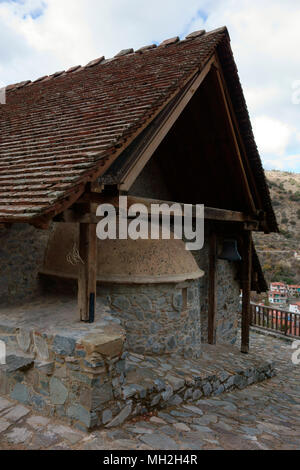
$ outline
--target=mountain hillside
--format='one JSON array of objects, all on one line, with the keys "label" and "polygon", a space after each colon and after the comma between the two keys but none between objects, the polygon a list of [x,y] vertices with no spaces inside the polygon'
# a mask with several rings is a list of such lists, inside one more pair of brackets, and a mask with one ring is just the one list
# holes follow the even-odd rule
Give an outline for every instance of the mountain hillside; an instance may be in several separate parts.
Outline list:
[{"label": "mountain hillside", "polygon": [[[300,173],[293,173],[277,171],[266,171],[266,176],[270,189],[271,196],[273,204],[280,230],[280,234],[272,234],[268,235],[260,234],[254,234],[254,239],[256,247],[264,272],[267,281],[282,281],[291,284],[300,284],[300,180]],[[295,251],[299,256],[298,260],[295,256]]]}]

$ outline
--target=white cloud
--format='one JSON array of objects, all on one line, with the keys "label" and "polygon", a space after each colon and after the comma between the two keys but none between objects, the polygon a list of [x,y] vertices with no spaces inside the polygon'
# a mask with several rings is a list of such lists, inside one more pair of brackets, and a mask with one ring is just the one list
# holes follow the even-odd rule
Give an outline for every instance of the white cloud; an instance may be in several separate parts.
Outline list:
[{"label": "white cloud", "polygon": [[270,159],[266,158],[265,163],[267,169],[284,170],[289,170],[294,171],[295,169],[300,167],[300,154],[296,154],[298,155],[291,155],[283,157]]},{"label": "white cloud", "polygon": [[277,154],[282,157],[285,153],[289,144],[293,131],[288,125],[278,120],[276,120],[267,116],[259,116],[253,120],[253,125],[254,133],[256,138],[256,142],[260,151],[265,154]]},{"label": "white cloud", "polygon": [[[44,14],[34,19],[28,14],[37,9],[42,9],[43,2],[38,0],[24,0],[22,5],[5,1],[0,4],[0,30],[2,25],[8,29],[7,35],[11,32],[17,39],[17,44],[8,48],[18,55],[17,46],[23,44],[30,48],[30,59],[27,55],[25,60],[19,57],[19,69],[13,72],[12,68],[8,73],[4,70],[4,77],[13,76],[12,81],[27,79],[33,74],[32,79],[76,64],[84,64],[88,61],[101,55],[111,57],[124,48],[133,47],[138,47],[182,33],[190,22],[191,18],[196,16],[199,0],[192,0],[188,2],[169,0],[153,0],[149,2],[142,2],[135,0],[47,0]],[[36,68],[33,72],[33,61]]]}]

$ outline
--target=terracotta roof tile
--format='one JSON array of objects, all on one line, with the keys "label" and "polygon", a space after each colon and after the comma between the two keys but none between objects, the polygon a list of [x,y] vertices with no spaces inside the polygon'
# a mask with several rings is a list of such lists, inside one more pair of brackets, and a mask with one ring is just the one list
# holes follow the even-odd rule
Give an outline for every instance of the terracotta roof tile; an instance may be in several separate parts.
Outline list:
[{"label": "terracotta roof tile", "polygon": [[91,61],[85,66],[88,67],[92,67],[101,63],[105,58],[106,57],[102,56],[99,58]]},{"label": "terracotta roof tile", "polygon": [[33,83],[37,83],[44,80],[45,79],[49,77],[47,75],[45,76],[40,77],[33,82]]},{"label": "terracotta roof tile", "polygon": [[147,54],[133,53],[133,49],[122,50],[113,60],[96,59],[87,67],[72,67],[67,71],[41,77],[32,83],[24,82],[13,87],[7,87],[7,104],[0,106],[0,220],[25,221],[60,210],[72,200],[71,196],[82,191],[86,182],[95,178],[104,172],[116,157],[118,150],[125,147],[146,123],[151,121],[168,100],[183,86],[188,78],[202,68],[224,36],[224,31],[211,36],[209,42],[204,36],[188,42],[178,42],[177,38],[166,42],[168,48],[151,46],[141,48],[142,52],[149,50]]},{"label": "terracotta roof tile", "polygon": [[193,38],[201,36],[205,34],[206,33],[205,30],[197,30],[199,31],[195,31],[186,36],[186,39],[193,39]]},{"label": "terracotta roof tile", "polygon": [[159,47],[166,46],[177,43],[177,41],[178,43],[180,39],[177,35],[176,37],[171,38],[163,41],[159,46]]},{"label": "terracotta roof tile", "polygon": [[122,50],[117,54],[116,53],[115,58],[121,57],[132,53],[135,51],[131,48],[130,49],[126,49]]},{"label": "terracotta roof tile", "polygon": [[73,66],[69,68],[66,72],[66,73],[70,73],[75,71],[79,69],[80,67],[81,69],[81,65],[76,65],[78,66]]},{"label": "terracotta roof tile", "polygon": [[46,75],[32,83],[24,82],[7,87],[7,104],[0,106],[0,222],[31,221],[40,216],[52,217],[73,203],[83,193],[86,182],[94,180],[105,172],[117,157],[185,85],[190,78],[201,70],[216,50],[224,43],[229,47],[229,38],[226,28],[208,34],[197,34],[190,40],[180,41],[176,38],[164,42],[168,47],[147,46],[134,54],[132,49],[124,50],[111,60],[97,59],[85,67],[73,67],[50,80]]},{"label": "terracotta roof tile", "polygon": [[136,49],[136,53],[142,53],[149,50],[156,48],[157,46],[156,44],[152,44],[150,45],[144,46],[140,48],[137,51]]}]

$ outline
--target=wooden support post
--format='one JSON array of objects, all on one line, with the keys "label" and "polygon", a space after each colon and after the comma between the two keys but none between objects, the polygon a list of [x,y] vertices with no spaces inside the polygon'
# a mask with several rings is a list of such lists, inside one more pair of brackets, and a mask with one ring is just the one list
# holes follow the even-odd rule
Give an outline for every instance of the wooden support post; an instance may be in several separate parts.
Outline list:
[{"label": "wooden support post", "polygon": [[216,344],[216,328],[217,306],[217,294],[216,283],[217,261],[217,237],[215,232],[211,232],[210,236],[209,251],[209,276],[208,299],[208,344]]},{"label": "wooden support post", "polygon": [[96,298],[96,285],[97,263],[97,247],[96,224],[79,224],[79,253],[82,260],[79,265],[78,290],[78,305],[80,320],[86,322],[94,322]]},{"label": "wooden support post", "polygon": [[243,280],[242,285],[243,289],[242,306],[242,329],[241,348],[241,352],[247,354],[249,353],[249,341],[250,329],[251,317],[250,306],[251,284],[252,262],[252,237],[251,232],[246,231],[243,235]]}]

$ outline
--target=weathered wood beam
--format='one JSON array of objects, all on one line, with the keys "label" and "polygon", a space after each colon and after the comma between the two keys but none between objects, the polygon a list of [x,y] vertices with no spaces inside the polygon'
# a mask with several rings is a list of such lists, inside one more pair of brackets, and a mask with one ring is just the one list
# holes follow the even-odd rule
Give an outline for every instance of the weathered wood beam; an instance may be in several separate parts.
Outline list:
[{"label": "weathered wood beam", "polygon": [[78,307],[80,320],[86,322],[93,322],[94,320],[96,301],[96,284],[97,262],[97,247],[96,224],[91,224],[82,223],[78,226],[80,231],[79,238],[79,252],[82,262],[79,263],[78,292]]},{"label": "weathered wood beam", "polygon": [[99,217],[97,217],[95,213],[89,212],[85,212],[85,213],[80,210],[77,210],[76,206],[74,206],[74,207],[70,209],[65,211],[61,214],[58,216],[54,218],[54,222],[69,223],[92,224],[96,224],[102,219]]},{"label": "weathered wood beam", "polygon": [[226,80],[224,76],[218,55],[216,55],[216,62],[218,65],[218,71],[220,78],[222,81],[223,88],[233,124],[236,137],[237,137],[238,143],[243,159],[245,170],[252,188],[255,194],[255,198],[259,203],[259,207],[263,207],[261,195],[257,187],[257,183],[250,165],[249,159],[247,157],[247,153],[245,144],[240,131],[239,125],[234,109],[233,102],[232,104],[230,93],[227,86]]},{"label": "weathered wood beam", "polygon": [[[216,208],[204,207],[204,213],[205,219],[229,222],[252,222],[256,224],[257,220],[254,215],[246,214],[242,212],[228,210]],[[83,203],[90,202],[99,204],[111,204],[117,209],[119,209],[119,196],[106,196],[96,193],[91,193],[83,196],[79,202]],[[175,204],[179,204],[182,210],[184,209],[184,203],[177,203],[173,201],[166,201],[139,197],[127,196],[128,207],[134,204],[143,204],[147,208],[148,214],[151,214],[151,204],[167,204],[170,206]],[[196,206],[192,204],[193,210],[193,217],[196,217]]]},{"label": "weathered wood beam", "polygon": [[209,271],[208,275],[209,279],[208,294],[208,344],[216,344],[216,330],[217,308],[217,291],[216,286],[217,264],[217,237],[215,232],[211,232],[209,242]]},{"label": "weathered wood beam", "polygon": [[250,309],[251,293],[251,286],[252,264],[252,235],[250,231],[245,231],[243,235],[243,244],[242,271],[243,269],[242,278],[242,291],[243,295],[242,300],[242,329],[241,348],[241,352],[247,354],[249,353],[249,339],[250,333],[251,313]]},{"label": "weathered wood beam", "polygon": [[246,173],[238,141],[233,122],[229,106],[227,100],[221,75],[219,69],[215,67],[211,68],[214,72],[216,80],[219,85],[220,90],[223,104],[228,120],[228,127],[230,131],[233,141],[238,164],[240,172],[241,179],[246,197],[250,208],[254,212],[256,209],[249,183]]},{"label": "weathered wood beam", "polygon": [[153,154],[165,137],[188,104],[210,71],[213,64],[217,64],[215,54],[206,64],[200,73],[196,75],[178,102],[176,102],[170,113],[161,124],[149,141],[146,142],[136,159],[128,170],[126,175],[124,175],[121,187],[122,190],[128,191],[136,179],[150,159]]}]

